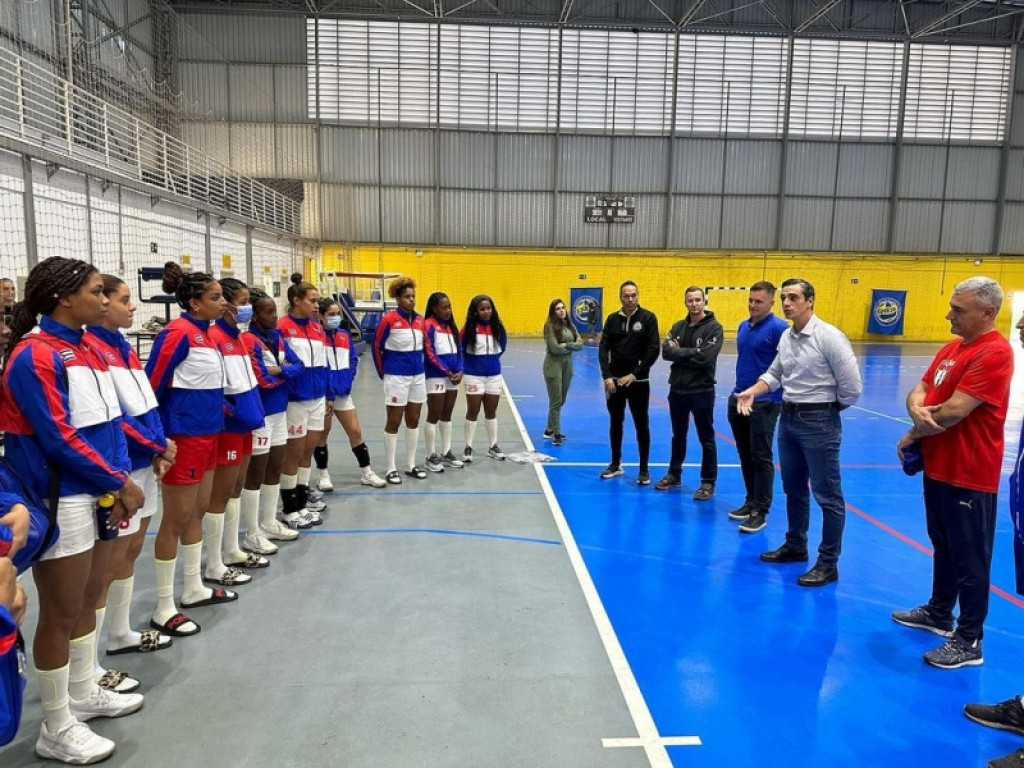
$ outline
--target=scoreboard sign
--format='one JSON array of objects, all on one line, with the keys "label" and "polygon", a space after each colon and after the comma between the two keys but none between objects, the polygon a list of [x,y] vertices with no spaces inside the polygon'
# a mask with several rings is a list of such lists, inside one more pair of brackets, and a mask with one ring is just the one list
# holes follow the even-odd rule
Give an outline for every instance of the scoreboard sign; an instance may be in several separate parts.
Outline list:
[{"label": "scoreboard sign", "polygon": [[632,195],[593,194],[585,196],[585,204],[584,219],[585,223],[633,224],[635,220],[636,198]]}]

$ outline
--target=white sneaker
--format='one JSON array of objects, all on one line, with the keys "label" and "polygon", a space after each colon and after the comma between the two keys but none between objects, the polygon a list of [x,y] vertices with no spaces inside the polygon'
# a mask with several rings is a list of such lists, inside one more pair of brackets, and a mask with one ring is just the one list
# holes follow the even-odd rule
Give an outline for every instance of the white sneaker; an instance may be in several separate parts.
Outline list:
[{"label": "white sneaker", "polygon": [[62,728],[52,734],[48,731],[45,721],[41,724],[39,736],[34,750],[38,756],[45,759],[51,759],[74,765],[82,765],[100,762],[110,756],[115,751],[115,743],[95,733],[86,725],[78,720],[72,719]]},{"label": "white sneaker", "polygon": [[283,520],[284,524],[296,531],[310,528],[314,525],[307,514],[301,514],[297,512],[293,512],[284,515]]},{"label": "white sneaker", "polygon": [[361,484],[370,486],[376,488],[382,488],[386,486],[387,482],[376,474],[372,469],[368,469],[364,474],[360,480]]},{"label": "white sneaker", "polygon": [[250,552],[263,555],[274,554],[278,552],[279,548],[262,532],[258,530],[252,533],[248,533],[243,540],[242,544],[242,548]]},{"label": "white sneaker", "polygon": [[326,503],[322,501],[311,501],[307,503],[306,508],[305,508],[307,512],[314,512],[318,513],[326,509]]},{"label": "white sneaker", "polygon": [[324,469],[325,470],[319,470],[318,487],[321,492],[332,492],[334,489],[333,483],[329,474],[328,470]]},{"label": "white sneaker", "polygon": [[116,693],[94,685],[91,694],[85,699],[79,701],[73,698],[69,698],[69,707],[72,716],[83,723],[98,717],[116,718],[131,714],[142,708],[145,699],[141,694],[133,693]]},{"label": "white sneaker", "polygon": [[272,540],[291,541],[298,538],[298,532],[286,526],[279,521],[275,519],[268,523],[260,525],[260,530],[267,538]]},{"label": "white sneaker", "polygon": [[318,509],[307,507],[303,517],[309,520],[313,526],[323,525],[323,520]]},{"label": "white sneaker", "polygon": [[307,505],[313,503],[321,503],[324,495],[322,492],[312,487],[307,487],[306,500],[307,498]]}]

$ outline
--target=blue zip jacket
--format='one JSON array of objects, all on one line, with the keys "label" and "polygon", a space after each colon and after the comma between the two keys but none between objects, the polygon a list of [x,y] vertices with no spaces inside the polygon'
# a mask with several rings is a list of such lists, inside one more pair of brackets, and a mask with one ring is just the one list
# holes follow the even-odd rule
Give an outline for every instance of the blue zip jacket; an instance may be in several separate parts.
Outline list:
[{"label": "blue zip jacket", "polygon": [[288,395],[289,401],[311,401],[327,396],[327,368],[325,350],[326,339],[325,332],[320,323],[309,318],[297,318],[290,315],[286,315],[278,321],[278,328],[285,342],[302,364],[303,369],[287,379]]},{"label": "blue zip jacket", "polygon": [[350,395],[358,367],[358,356],[353,348],[351,337],[347,330],[340,328],[334,331],[325,330],[327,343],[326,352],[329,373],[328,378],[328,389],[327,396],[329,400]]},{"label": "blue zip jacket", "polygon": [[[248,351],[253,372],[259,384],[259,391],[266,415],[272,415],[286,411],[289,398],[287,384],[288,379],[302,373],[303,369],[301,361],[284,341],[279,331],[275,328],[265,334],[260,328],[251,325],[250,330],[243,334]],[[280,375],[271,375],[267,369],[275,366],[281,369]]]},{"label": "blue zip jacket", "polygon": [[465,327],[461,331],[464,360],[464,374],[481,377],[501,375],[501,366],[500,357],[507,348],[507,335],[502,333],[496,338],[493,333],[490,323],[477,322],[475,343],[472,348],[466,346],[465,337]]},{"label": "blue zip jacket", "polygon": [[248,433],[263,426],[265,414],[257,379],[252,369],[248,351],[239,329],[232,326],[221,318],[210,327],[210,336],[216,345],[224,362],[225,376],[225,399],[229,405],[224,428],[226,432],[241,434]]}]

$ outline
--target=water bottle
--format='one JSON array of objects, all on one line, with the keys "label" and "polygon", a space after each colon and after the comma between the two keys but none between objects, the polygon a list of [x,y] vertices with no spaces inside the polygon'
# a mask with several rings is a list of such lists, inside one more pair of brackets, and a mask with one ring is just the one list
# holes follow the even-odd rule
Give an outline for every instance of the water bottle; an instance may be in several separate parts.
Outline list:
[{"label": "water bottle", "polygon": [[98,538],[101,540],[111,540],[117,537],[119,532],[118,527],[109,525],[109,518],[114,506],[116,502],[116,498],[111,493],[105,493],[97,498],[96,510]]}]

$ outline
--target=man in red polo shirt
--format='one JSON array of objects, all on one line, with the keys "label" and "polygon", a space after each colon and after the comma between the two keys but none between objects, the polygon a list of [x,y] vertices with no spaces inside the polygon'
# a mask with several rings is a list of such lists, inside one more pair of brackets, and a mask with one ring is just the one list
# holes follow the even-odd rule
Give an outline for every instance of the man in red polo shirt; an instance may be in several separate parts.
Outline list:
[{"label": "man in red polo shirt", "polygon": [[[924,654],[925,661],[934,666],[949,669],[982,664],[983,624],[988,612],[990,577],[998,490],[1004,445],[1003,432],[1013,368],[1013,354],[1009,343],[994,327],[1004,294],[997,283],[986,277],[972,277],[955,286],[946,318],[951,324],[951,332],[961,338],[945,344],[908,397],[905,405],[915,425],[898,442],[899,457],[910,444],[919,440],[924,467],[924,499],[928,534],[934,549],[932,594],[927,604],[907,611],[892,612],[893,620],[905,626],[926,630],[947,638],[943,645]],[[953,610],[959,600],[960,612],[954,633]]]}]

